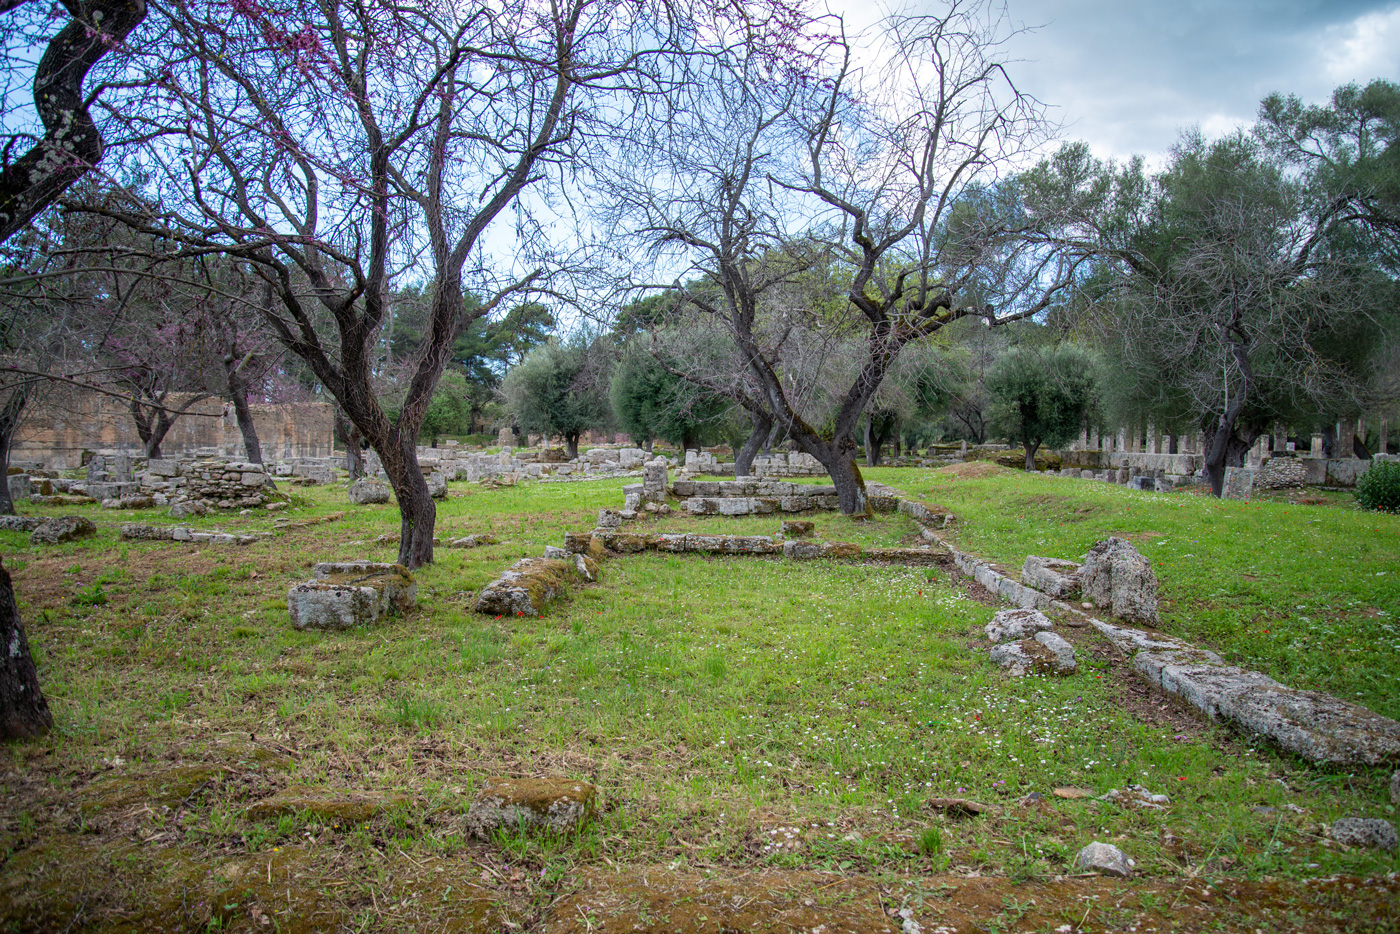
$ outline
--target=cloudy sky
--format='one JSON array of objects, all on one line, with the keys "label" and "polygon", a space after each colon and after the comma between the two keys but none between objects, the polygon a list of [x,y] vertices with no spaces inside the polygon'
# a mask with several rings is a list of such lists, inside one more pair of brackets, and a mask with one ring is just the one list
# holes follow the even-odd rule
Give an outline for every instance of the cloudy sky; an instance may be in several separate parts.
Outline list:
[{"label": "cloudy sky", "polygon": [[[1400,82],[1400,0],[1006,0],[1010,19],[1036,29],[1012,42],[1013,71],[1024,88],[1055,109],[1051,112],[1066,125],[1065,136],[1089,141],[1098,155],[1124,157],[1137,152],[1156,160],[1170,147],[1181,127],[1198,125],[1211,137],[1253,121],[1261,98],[1273,91],[1296,94],[1309,102],[1323,103],[1337,85],[1380,77]],[[877,12],[867,0],[830,0],[830,6],[854,24],[865,25]],[[928,0],[913,0],[914,11]]]}]

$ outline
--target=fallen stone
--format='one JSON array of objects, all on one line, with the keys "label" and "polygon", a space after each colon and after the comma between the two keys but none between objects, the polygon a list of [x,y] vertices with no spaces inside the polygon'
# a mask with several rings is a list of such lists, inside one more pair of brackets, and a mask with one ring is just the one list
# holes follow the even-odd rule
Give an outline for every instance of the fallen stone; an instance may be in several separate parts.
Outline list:
[{"label": "fallen stone", "polygon": [[1352,818],[1343,818],[1333,822],[1329,831],[1331,838],[1345,845],[1395,851],[1400,840],[1393,825],[1384,819]]},{"label": "fallen stone", "polygon": [[0,530],[32,532],[46,520],[36,517],[29,517],[14,515],[0,515]]},{"label": "fallen stone", "polygon": [[1075,859],[1075,865],[1079,869],[1122,878],[1131,877],[1131,863],[1123,852],[1115,846],[1097,842],[1092,842],[1079,851]]},{"label": "fallen stone", "polygon": [[994,643],[1012,642],[1033,637],[1036,633],[1052,629],[1054,625],[1052,621],[1038,610],[1031,608],[1017,608],[998,611],[984,629],[987,639]]},{"label": "fallen stone", "polygon": [[1034,640],[1054,653],[1053,674],[1064,675],[1074,672],[1077,667],[1076,657],[1072,646],[1069,642],[1053,632],[1043,631],[1034,635]]},{"label": "fallen stone", "polygon": [[973,816],[988,812],[996,812],[995,807],[968,799],[936,797],[927,800],[924,806],[931,809],[940,810],[951,815],[962,815]]},{"label": "fallen stone", "polygon": [[298,629],[317,629],[338,630],[371,623],[390,613],[404,613],[416,605],[417,585],[411,572],[400,565],[371,562],[325,563],[314,566],[312,580],[294,585],[288,591],[288,606],[293,625]]},{"label": "fallen stone", "polygon": [[814,530],[814,523],[810,521],[796,520],[787,520],[782,522],[779,533],[786,538],[803,538],[811,536]]},{"label": "fallen stone", "polygon": [[334,790],[298,787],[290,787],[251,804],[243,812],[247,820],[262,821],[290,814],[308,813],[318,818],[321,823],[333,826],[342,826],[369,820],[382,811],[405,803],[407,799],[400,795],[379,795],[347,790]]},{"label": "fallen stone", "polygon": [[689,552],[727,554],[768,554],[777,552],[780,546],[769,536],[728,536],[691,534],[686,536],[685,550]]},{"label": "fallen stone", "polygon": [[1100,607],[1109,608],[1113,614],[1128,621],[1146,625],[1157,625],[1158,583],[1148,561],[1128,542],[1118,537],[1111,537],[1092,546],[1087,555],[1081,572],[1082,588],[1085,597]]},{"label": "fallen stone", "polygon": [[556,779],[515,779],[495,778],[486,781],[468,811],[465,821],[468,832],[477,837],[487,837],[496,830],[539,829],[559,833],[565,833],[576,829],[594,815],[597,788],[588,782]]},{"label": "fallen stone", "polygon": [[47,519],[34,528],[30,536],[30,544],[57,544],[87,537],[96,534],[96,526],[92,521],[80,516],[61,516]]},{"label": "fallen stone", "polygon": [[1248,501],[1251,497],[1255,479],[1255,470],[1247,468],[1226,467],[1223,481],[1221,498],[1225,500],[1237,500]]},{"label": "fallen stone", "polygon": [[1021,574],[1022,583],[1055,598],[1063,598],[1081,590],[1081,565],[1072,561],[1038,556],[1029,556],[1024,563]]},{"label": "fallen stone", "polygon": [[1171,803],[1168,795],[1153,792],[1141,785],[1135,784],[1129,784],[1123,789],[1113,788],[1103,796],[1103,800],[1111,801],[1122,806],[1155,809],[1164,809]]},{"label": "fallen stone", "polygon": [[1092,624],[1131,659],[1134,670],[1153,685],[1180,698],[1215,719],[1225,721],[1245,731],[1265,736],[1277,745],[1317,764],[1374,766],[1400,762],[1400,723],[1326,694],[1290,688],[1265,675],[1225,664],[1218,654],[1195,648],[1173,639],[1091,620]]},{"label": "fallen stone", "polygon": [[1392,804],[1400,805],[1400,770],[1397,770],[1392,776],[1390,783],[1390,797]]},{"label": "fallen stone", "polygon": [[482,590],[473,607],[476,612],[489,615],[526,616],[539,616],[549,603],[564,595],[582,575],[575,563],[545,558],[526,558],[518,561]]},{"label": "fallen stone", "polygon": [[391,492],[388,486],[376,480],[369,478],[363,478],[348,486],[347,495],[351,502],[360,505],[389,503]]},{"label": "fallen stone", "polygon": [[784,557],[791,560],[808,560],[820,557],[822,553],[821,543],[801,540],[788,540],[783,543],[782,552]]},{"label": "fallen stone", "polygon": [[208,513],[209,509],[199,502],[193,501],[182,501],[171,505],[168,515],[174,519],[182,519],[194,516],[202,516]]},{"label": "fallen stone", "polygon": [[489,535],[473,534],[448,541],[444,547],[453,548],[473,548],[497,544],[499,543],[497,539]]},{"label": "fallen stone", "polygon": [[1063,675],[1072,673],[1076,666],[1072,647],[1064,640],[1050,632],[1040,632],[1033,638],[999,644],[991,649],[991,659],[1013,677],[1020,677],[1032,674],[1050,674]]},{"label": "fallen stone", "polygon": [[612,529],[620,528],[623,524],[623,518],[619,512],[609,509],[601,509],[598,514],[596,525],[597,528]]},{"label": "fallen stone", "polygon": [[828,558],[859,558],[862,554],[862,547],[856,544],[845,542],[824,542],[821,546],[821,556]]}]

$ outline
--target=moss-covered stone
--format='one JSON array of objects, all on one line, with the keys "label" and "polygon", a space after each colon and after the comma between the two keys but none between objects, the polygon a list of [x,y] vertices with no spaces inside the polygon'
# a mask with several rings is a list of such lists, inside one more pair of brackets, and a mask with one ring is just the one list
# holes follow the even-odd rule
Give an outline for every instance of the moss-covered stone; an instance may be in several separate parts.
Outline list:
[{"label": "moss-covered stone", "polygon": [[518,779],[494,778],[486,781],[469,810],[466,820],[468,831],[484,838],[497,829],[534,828],[565,832],[575,829],[593,816],[595,809],[596,787],[588,782],[564,779]]},{"label": "moss-covered stone", "polygon": [[417,604],[417,585],[412,573],[402,565],[371,562],[320,563],[313,569],[313,579],[293,586],[288,593],[288,609],[294,626],[299,629],[344,629],[373,622],[388,613],[405,614]]},{"label": "moss-covered stone", "polygon": [[347,790],[298,787],[289,787],[250,805],[244,811],[245,818],[256,821],[265,820],[287,814],[309,813],[323,823],[332,826],[342,826],[369,820],[384,810],[404,804],[407,800],[404,796],[375,794]]},{"label": "moss-covered stone", "polygon": [[573,585],[582,581],[584,577],[573,563],[549,558],[526,558],[516,562],[497,579],[481,591],[473,607],[476,612],[490,615],[527,616],[538,616],[548,604],[566,593]]},{"label": "moss-covered stone", "polygon": [[80,809],[86,816],[135,807],[176,808],[207,784],[217,782],[225,772],[222,767],[202,764],[173,767],[145,774],[125,771],[114,771],[95,780],[82,791]]}]

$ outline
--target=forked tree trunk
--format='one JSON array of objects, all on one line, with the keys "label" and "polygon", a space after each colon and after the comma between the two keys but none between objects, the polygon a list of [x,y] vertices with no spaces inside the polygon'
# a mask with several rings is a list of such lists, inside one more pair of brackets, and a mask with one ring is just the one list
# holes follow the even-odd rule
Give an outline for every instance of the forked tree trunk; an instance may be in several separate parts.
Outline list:
[{"label": "forked tree trunk", "polygon": [[567,456],[571,460],[578,457],[578,449],[580,433],[569,433],[565,432],[563,436],[565,443]]},{"label": "forked tree trunk", "polygon": [[773,424],[773,420],[765,413],[751,413],[753,424],[752,432],[736,455],[735,462],[735,477],[751,476],[753,461],[762,445],[769,439]]},{"label": "forked tree trunk", "polygon": [[53,718],[41,690],[24,628],[18,612],[9,573],[0,564],[0,740],[33,738],[46,734],[53,727]]},{"label": "forked tree trunk", "polygon": [[263,460],[260,443],[248,401],[248,383],[238,371],[237,364],[229,357],[225,357],[225,363],[229,395],[234,408],[236,420],[244,442],[246,459],[250,462],[262,464]]}]

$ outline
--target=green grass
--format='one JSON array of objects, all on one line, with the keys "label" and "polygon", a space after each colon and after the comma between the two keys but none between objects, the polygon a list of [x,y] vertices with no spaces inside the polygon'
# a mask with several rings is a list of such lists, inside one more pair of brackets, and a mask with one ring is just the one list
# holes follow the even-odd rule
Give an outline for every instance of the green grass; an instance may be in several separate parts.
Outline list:
[{"label": "green grass", "polygon": [[[181,823],[139,824],[138,835],[220,856],[259,852],[308,836],[335,841],[340,858],[375,866],[384,847],[416,860],[467,851],[453,820],[476,782],[496,774],[564,774],[596,781],[605,800],[596,825],[562,840],[507,833],[497,842],[538,887],[557,884],[578,866],[687,864],[893,873],[905,876],[962,868],[1027,880],[1067,873],[1076,850],[1091,839],[1119,842],[1149,875],[1306,876],[1397,871],[1397,856],[1323,846],[1316,825],[1343,816],[1390,816],[1383,769],[1329,773],[1206,726],[1183,729],[1140,721],[1123,703],[1106,658],[1081,649],[1081,671],[1070,678],[1006,680],[990,663],[979,632],[996,608],[964,598],[965,583],[945,569],[650,553],[605,562],[602,577],[536,619],[482,617],[470,611],[474,594],[509,564],[594,524],[598,508],[620,506],[623,480],[488,489],[459,483],[438,513],[439,538],[489,532],[502,543],[473,550],[443,550],[420,574],[420,611],[375,627],[328,635],[291,629],[284,594],[317,560],[393,559],[397,514],[391,507],[347,507],[342,487],[308,488],[292,520],[347,513],[334,521],[288,531],[264,514],[200,520],[205,527],[278,532],[267,542],[223,548],[115,541],[110,514],[86,510],[104,529],[90,541],[36,550],[21,533],[0,533],[57,728],[46,740],[0,748],[5,770],[28,776],[27,798],[0,812],[0,846],[17,852],[60,823],[115,758],[138,782],[179,761],[224,762],[221,742],[272,743],[290,756],[289,773],[275,781],[237,770],[194,796]],[[1028,553],[1075,558],[1107,533],[1130,534],[1162,577],[1166,628],[1297,686],[1332,690],[1398,717],[1400,518],[1363,513],[1345,505],[1230,504],[1022,474],[954,481],[932,471],[872,469],[865,474],[955,511],[959,546],[1016,568]],[[245,820],[242,806],[286,784],[408,794],[414,806],[353,829],[324,826],[311,817]],[[864,522],[815,515],[821,538],[890,546],[907,544],[918,529],[899,514]],[[1050,795],[1067,784],[1104,792],[1134,782],[1173,796],[1169,811],[1149,812]],[[648,530],[774,535],[783,517],[701,518],[672,514]],[[925,806],[934,797],[969,797],[1001,806],[996,816],[959,821]],[[798,844],[773,848],[773,827],[805,827]],[[1035,790],[1051,805],[1023,808],[1014,802]]]},{"label": "green grass", "polygon": [[[955,479],[932,473],[905,488],[951,508],[960,519],[956,538],[961,547],[1017,571],[1030,553],[1079,560],[1094,542],[1112,534],[1127,535],[1150,560],[1161,582],[1163,628],[1221,653],[1233,664],[1260,670],[1288,684],[1330,692],[1400,720],[1400,516],[1360,511],[1348,497],[1335,497],[1331,505],[1304,505],[1281,498],[1236,503],[1186,493],[1154,494],[1091,481],[1010,472],[986,479]],[[875,478],[894,482],[901,472],[871,471]]]}]

